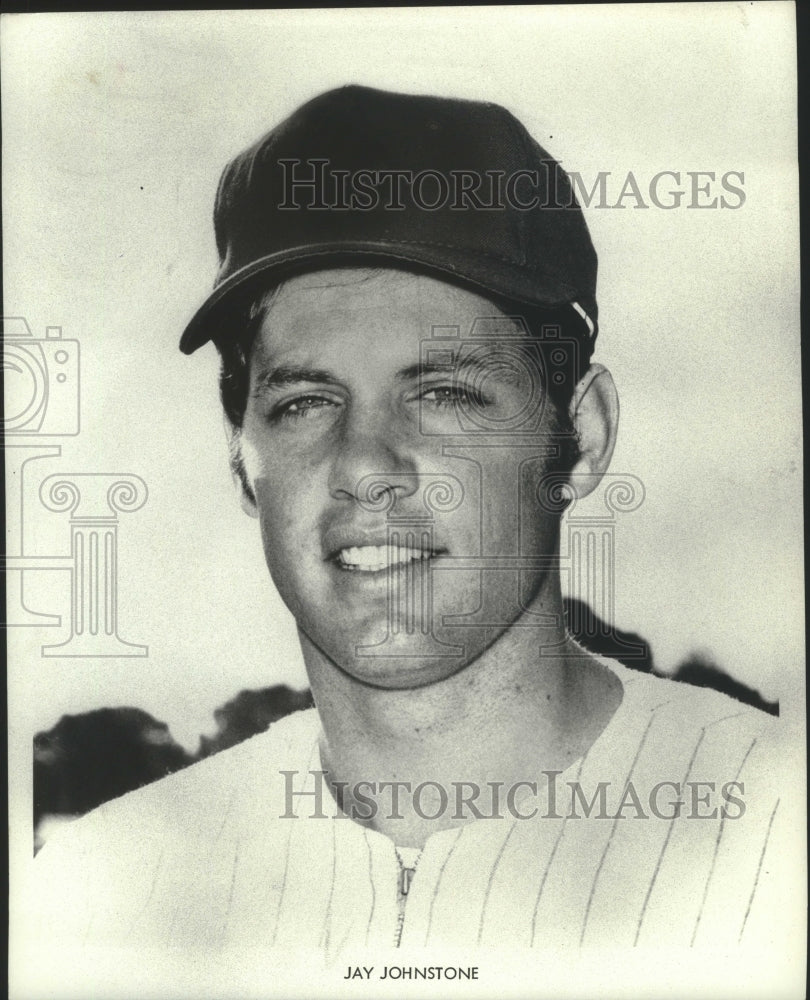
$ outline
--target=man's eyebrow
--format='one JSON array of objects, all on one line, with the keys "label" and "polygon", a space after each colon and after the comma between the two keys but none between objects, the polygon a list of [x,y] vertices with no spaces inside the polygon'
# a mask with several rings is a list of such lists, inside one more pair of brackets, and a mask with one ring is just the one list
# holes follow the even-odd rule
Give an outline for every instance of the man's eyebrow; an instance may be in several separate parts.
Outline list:
[{"label": "man's eyebrow", "polygon": [[437,375],[457,377],[467,372],[471,372],[479,376],[484,372],[489,377],[499,377],[505,382],[512,384],[519,380],[519,376],[513,365],[505,365],[502,360],[490,361],[478,353],[461,358],[444,361],[433,361],[418,363],[404,368],[397,372],[397,379],[404,382],[418,380]]},{"label": "man's eyebrow", "polygon": [[339,381],[333,372],[323,369],[316,369],[303,366],[291,365],[283,365],[272,368],[261,369],[257,374],[254,392],[258,392],[287,387],[303,383],[335,383]]}]

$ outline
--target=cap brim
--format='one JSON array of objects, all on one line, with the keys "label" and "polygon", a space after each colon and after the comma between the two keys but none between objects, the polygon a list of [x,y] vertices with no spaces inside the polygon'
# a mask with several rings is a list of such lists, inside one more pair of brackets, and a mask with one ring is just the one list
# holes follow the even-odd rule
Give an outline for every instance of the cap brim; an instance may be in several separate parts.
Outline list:
[{"label": "cap brim", "polygon": [[501,258],[461,252],[457,249],[427,244],[368,243],[312,245],[289,249],[254,261],[235,272],[215,288],[187,325],[180,340],[180,350],[189,355],[209,341],[226,337],[233,303],[258,283],[269,287],[296,273],[339,267],[379,265],[427,272],[454,283],[487,294],[530,305],[556,307],[572,304],[577,297],[574,289],[554,272],[552,265],[541,278],[536,273],[529,276],[523,268]]}]

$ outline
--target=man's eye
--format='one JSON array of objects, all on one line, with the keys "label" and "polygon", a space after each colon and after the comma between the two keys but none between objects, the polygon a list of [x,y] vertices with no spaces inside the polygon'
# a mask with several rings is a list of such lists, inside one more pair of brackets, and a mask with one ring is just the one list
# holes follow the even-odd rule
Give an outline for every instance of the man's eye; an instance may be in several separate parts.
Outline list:
[{"label": "man's eye", "polygon": [[324,408],[336,405],[333,400],[317,395],[305,395],[284,402],[275,407],[270,416],[274,419],[286,419],[295,420],[314,415]]},{"label": "man's eye", "polygon": [[451,384],[432,387],[422,393],[421,400],[438,409],[444,408],[467,407],[479,407],[484,405],[484,400],[480,393],[473,389]]}]

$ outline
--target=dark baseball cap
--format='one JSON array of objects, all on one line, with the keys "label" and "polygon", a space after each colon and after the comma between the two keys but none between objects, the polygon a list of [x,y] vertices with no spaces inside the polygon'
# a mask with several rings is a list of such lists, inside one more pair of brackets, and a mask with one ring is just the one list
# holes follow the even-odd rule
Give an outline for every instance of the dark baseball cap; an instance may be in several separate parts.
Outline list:
[{"label": "dark baseball cap", "polygon": [[296,273],[334,267],[381,266],[422,271],[506,302],[567,310],[590,358],[597,330],[596,254],[568,175],[511,113],[496,104],[389,92],[353,85],[329,91],[309,101],[228,164],[220,180],[214,208],[214,225],[220,264],[213,291],[189,322],[179,345],[188,355],[209,340],[219,341],[232,333],[233,304]]}]

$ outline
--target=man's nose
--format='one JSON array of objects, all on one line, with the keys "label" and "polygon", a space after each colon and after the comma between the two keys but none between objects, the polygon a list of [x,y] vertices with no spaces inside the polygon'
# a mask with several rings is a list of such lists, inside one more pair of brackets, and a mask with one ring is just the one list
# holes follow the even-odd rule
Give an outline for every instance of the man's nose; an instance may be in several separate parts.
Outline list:
[{"label": "man's nose", "polygon": [[329,478],[329,492],[334,498],[373,502],[384,493],[390,493],[395,500],[411,495],[416,491],[417,469],[411,449],[392,425],[393,421],[372,413],[354,415],[345,423],[335,447]]}]

